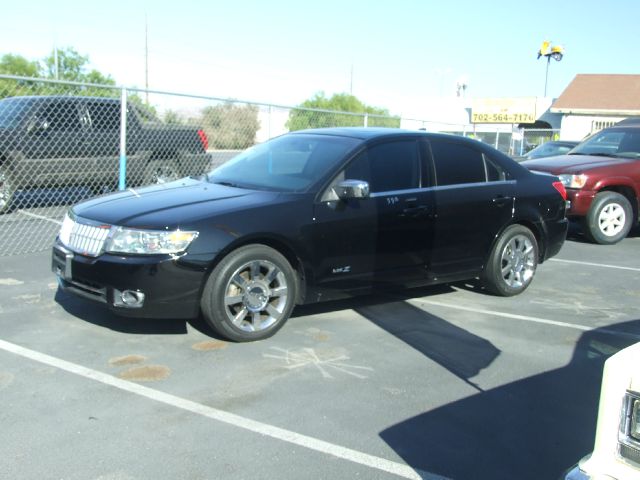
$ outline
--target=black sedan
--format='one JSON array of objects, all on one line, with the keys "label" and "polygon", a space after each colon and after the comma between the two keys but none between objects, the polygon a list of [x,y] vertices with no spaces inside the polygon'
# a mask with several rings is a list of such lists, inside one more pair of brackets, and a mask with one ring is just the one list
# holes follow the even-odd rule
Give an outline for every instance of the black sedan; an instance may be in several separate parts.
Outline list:
[{"label": "black sedan", "polygon": [[479,278],[495,294],[509,296],[523,292],[532,281],[538,264],[558,253],[566,237],[565,190],[556,177],[531,173],[500,152],[481,143],[455,136],[389,129],[337,128],[301,131],[284,135],[249,149],[203,177],[118,192],[80,203],[69,210],[53,249],[53,268],[63,289],[104,304],[117,314],[153,318],[191,318],[201,314],[217,333],[234,341],[250,341],[270,337],[284,324],[296,304],[310,303],[362,293]]}]

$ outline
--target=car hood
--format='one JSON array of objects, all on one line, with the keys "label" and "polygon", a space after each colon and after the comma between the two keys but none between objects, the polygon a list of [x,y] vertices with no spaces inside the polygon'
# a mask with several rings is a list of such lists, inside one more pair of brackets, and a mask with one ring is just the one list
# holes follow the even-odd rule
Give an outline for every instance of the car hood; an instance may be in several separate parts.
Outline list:
[{"label": "car hood", "polygon": [[189,178],[173,182],[136,189],[131,188],[127,190],[98,197],[81,203],[73,207],[74,214],[86,219],[106,224],[140,228],[163,229],[174,229],[189,225],[203,218],[218,214],[228,213],[255,205],[262,205],[273,200],[279,193],[243,189],[214,184],[201,180]]},{"label": "car hood", "polygon": [[537,170],[552,173],[556,175],[564,173],[580,173],[586,170],[602,167],[605,167],[627,163],[632,160],[620,158],[616,158],[586,155],[562,155],[560,156],[547,157],[539,159],[523,161],[520,164],[530,170]]}]

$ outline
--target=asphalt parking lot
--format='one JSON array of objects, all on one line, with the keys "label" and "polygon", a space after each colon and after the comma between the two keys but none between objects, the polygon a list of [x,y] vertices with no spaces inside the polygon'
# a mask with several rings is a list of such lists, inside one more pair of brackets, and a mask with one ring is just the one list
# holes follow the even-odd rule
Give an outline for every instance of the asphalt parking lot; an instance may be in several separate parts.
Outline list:
[{"label": "asphalt parking lot", "polygon": [[519,297],[499,298],[487,295],[471,284],[459,284],[298,308],[288,323],[274,338],[250,344],[230,344],[214,337],[202,322],[135,320],[116,317],[94,304],[57,291],[48,252],[0,258],[0,477],[27,479],[199,479],[350,478],[554,479],[592,449],[602,366],[608,356],[640,339],[640,236],[637,232],[616,246],[588,245],[574,232],[558,257],[540,266],[532,286]]}]

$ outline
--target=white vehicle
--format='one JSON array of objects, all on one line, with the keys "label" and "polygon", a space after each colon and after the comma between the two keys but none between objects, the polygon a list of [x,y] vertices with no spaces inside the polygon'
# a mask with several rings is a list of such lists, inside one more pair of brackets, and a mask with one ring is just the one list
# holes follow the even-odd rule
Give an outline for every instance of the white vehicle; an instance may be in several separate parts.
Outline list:
[{"label": "white vehicle", "polygon": [[594,450],[566,475],[565,480],[625,480],[640,479],[640,342],[618,352],[605,362],[596,431]]}]

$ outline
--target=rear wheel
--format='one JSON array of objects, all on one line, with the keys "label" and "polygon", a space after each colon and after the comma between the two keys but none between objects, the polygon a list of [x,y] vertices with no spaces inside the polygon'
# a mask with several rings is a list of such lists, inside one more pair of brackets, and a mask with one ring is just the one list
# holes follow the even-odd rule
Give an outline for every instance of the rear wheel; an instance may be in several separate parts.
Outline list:
[{"label": "rear wheel", "polygon": [[597,193],[584,221],[584,227],[585,233],[590,240],[596,243],[603,244],[614,244],[620,241],[627,236],[633,224],[633,209],[628,199],[624,196],[616,192],[608,191]]},{"label": "rear wheel", "polygon": [[215,267],[206,283],[201,300],[201,307],[206,322],[218,333],[228,339],[241,342],[258,340],[270,337],[282,327],[292,312],[295,302],[297,287],[296,273],[283,255],[267,246],[255,244],[242,247],[230,253]]},{"label": "rear wheel", "polygon": [[529,229],[521,225],[511,225],[502,233],[495,245],[489,258],[483,277],[483,282],[488,290],[495,294],[502,296],[512,296],[523,292],[530,284],[535,274],[538,263],[538,245],[535,237]]},{"label": "rear wheel", "polygon": [[8,172],[4,166],[0,166],[0,213],[7,213],[13,208],[12,202],[15,192],[11,179]]}]

